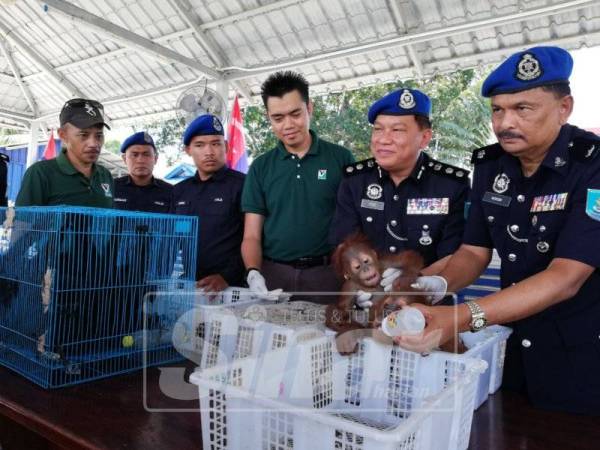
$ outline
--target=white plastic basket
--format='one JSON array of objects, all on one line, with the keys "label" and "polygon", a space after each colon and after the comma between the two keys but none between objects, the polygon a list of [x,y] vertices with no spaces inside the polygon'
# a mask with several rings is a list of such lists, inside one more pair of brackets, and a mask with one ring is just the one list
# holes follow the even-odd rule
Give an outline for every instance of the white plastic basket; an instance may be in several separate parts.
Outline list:
[{"label": "white plastic basket", "polygon": [[189,379],[199,387],[204,450],[263,449],[325,450],[338,449],[352,450],[465,449],[468,445],[478,376],[485,368],[485,362],[440,352],[433,353],[426,357],[367,339],[361,342],[359,351],[353,356],[339,356],[332,337],[322,337],[263,354],[259,357],[236,360],[227,365],[195,372]]},{"label": "white plastic basket", "polygon": [[308,302],[292,302],[281,304],[268,304],[263,302],[232,309],[219,309],[204,315],[204,323],[198,325],[204,328],[204,340],[200,368],[208,368],[225,364],[231,361],[252,356],[257,356],[264,352],[285,347],[292,344],[319,337],[324,336],[325,306],[315,304]]},{"label": "white plastic basket", "polygon": [[487,400],[489,394],[495,393],[499,388],[502,382],[506,344],[508,338],[512,332],[511,328],[495,325],[476,333],[468,332],[460,334],[461,338],[469,350],[462,355],[472,358],[478,358],[487,362],[489,369],[480,375],[475,403],[475,410]]}]

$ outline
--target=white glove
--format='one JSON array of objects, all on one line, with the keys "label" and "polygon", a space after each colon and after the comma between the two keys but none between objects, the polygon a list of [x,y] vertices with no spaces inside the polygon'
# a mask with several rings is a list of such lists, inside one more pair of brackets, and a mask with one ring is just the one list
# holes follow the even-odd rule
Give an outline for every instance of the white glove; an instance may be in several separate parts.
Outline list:
[{"label": "white glove", "polygon": [[252,269],[248,274],[247,281],[250,291],[257,297],[264,300],[273,301],[283,300],[286,301],[290,299],[290,294],[284,293],[282,289],[277,289],[270,291],[267,290],[265,279],[258,270]]},{"label": "white glove", "polygon": [[385,292],[390,292],[393,288],[393,283],[398,277],[402,275],[402,270],[397,268],[388,268],[383,272],[382,277],[380,284],[384,289]]},{"label": "white glove", "polygon": [[354,300],[356,305],[363,309],[366,309],[371,307],[373,303],[370,299],[372,298],[372,293],[363,291],[359,289],[356,293]]},{"label": "white glove", "polygon": [[433,306],[434,305],[443,299],[447,293],[447,283],[446,279],[440,276],[422,276],[417,278],[416,282],[411,285],[412,288],[420,290],[424,293],[428,293],[427,298]]}]

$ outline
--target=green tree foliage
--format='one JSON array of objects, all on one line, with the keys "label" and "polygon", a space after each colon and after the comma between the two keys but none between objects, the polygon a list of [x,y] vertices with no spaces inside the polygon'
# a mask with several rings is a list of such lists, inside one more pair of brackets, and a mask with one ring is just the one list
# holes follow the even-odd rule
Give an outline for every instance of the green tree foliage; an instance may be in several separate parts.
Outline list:
[{"label": "green tree foliage", "polygon": [[[362,88],[357,90],[334,93],[312,99],[314,104],[312,127],[321,137],[349,148],[357,159],[369,158],[370,154],[369,146],[371,127],[367,120],[367,111],[372,103],[387,93],[401,87],[417,88],[428,94],[433,100],[432,120],[434,131],[434,136],[428,149],[433,156],[454,164],[466,167],[469,163],[470,154],[473,149],[487,144],[490,136],[490,115],[488,103],[479,95],[481,81],[488,71],[467,70],[450,74],[439,75],[429,80],[390,83]],[[270,126],[262,105],[246,107],[244,121],[248,137],[247,144],[251,155],[255,157],[274,147],[276,140],[270,131]]]}]

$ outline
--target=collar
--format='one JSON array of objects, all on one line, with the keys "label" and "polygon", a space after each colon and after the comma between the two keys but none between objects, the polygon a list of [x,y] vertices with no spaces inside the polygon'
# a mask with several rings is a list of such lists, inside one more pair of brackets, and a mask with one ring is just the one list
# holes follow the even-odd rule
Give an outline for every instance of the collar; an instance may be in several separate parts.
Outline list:
[{"label": "collar", "polygon": [[222,167],[212,174],[212,176],[205,181],[202,181],[197,170],[194,176],[193,179],[195,183],[204,183],[214,181],[218,181],[222,179],[226,176],[226,174],[229,169],[225,163]]},{"label": "collar", "polygon": [[[317,135],[313,130],[309,130],[311,137],[311,145],[308,151],[305,156],[311,155],[315,155],[319,154],[319,139]],[[290,158],[293,154],[286,149],[282,141],[278,141],[276,148],[278,155],[279,159],[283,160],[284,159]]]},{"label": "collar", "polygon": [[571,126],[567,125],[562,126],[558,136],[549,149],[541,165],[557,172],[564,176],[568,173],[569,150],[569,142],[571,138],[572,131]]},{"label": "collar", "polygon": [[62,149],[60,153],[56,158],[56,161],[61,172],[67,175],[74,175],[80,173],[72,164],[68,158],[66,154],[66,149]]},{"label": "collar", "polygon": [[[127,175],[125,182],[125,184],[130,185],[138,186],[133,181],[131,176],[129,175]],[[142,187],[146,187],[151,185],[158,186],[158,182],[156,178],[152,176],[152,179],[150,184],[143,186],[139,186]]]},{"label": "collar", "polygon": [[[421,151],[410,174],[404,179],[411,179],[416,182],[420,182],[427,167],[427,163],[429,162],[430,158],[427,154]],[[388,171],[384,169],[377,165],[379,179],[390,178]]]}]

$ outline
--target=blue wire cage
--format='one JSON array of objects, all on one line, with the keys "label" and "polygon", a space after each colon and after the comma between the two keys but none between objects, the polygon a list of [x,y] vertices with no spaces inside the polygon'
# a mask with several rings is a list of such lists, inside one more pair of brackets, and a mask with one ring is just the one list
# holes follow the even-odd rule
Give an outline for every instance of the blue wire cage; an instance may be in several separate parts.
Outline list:
[{"label": "blue wire cage", "polygon": [[135,370],[143,367],[179,361],[183,358],[173,345],[174,334],[185,340],[185,334],[177,320],[193,306],[193,296],[185,295],[193,287],[196,261],[197,217],[142,213],[79,207],[24,207],[0,209],[0,363],[14,370],[42,387],[52,388],[76,384]]}]

